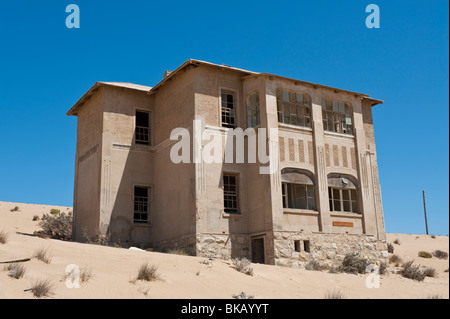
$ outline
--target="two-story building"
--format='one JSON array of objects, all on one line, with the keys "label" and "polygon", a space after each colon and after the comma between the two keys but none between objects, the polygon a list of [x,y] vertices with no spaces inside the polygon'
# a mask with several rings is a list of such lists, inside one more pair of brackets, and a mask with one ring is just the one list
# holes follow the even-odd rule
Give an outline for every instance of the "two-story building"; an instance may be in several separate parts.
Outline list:
[{"label": "two-story building", "polygon": [[[373,260],[383,259],[386,255],[385,233],[371,108],[383,102],[367,95],[265,73],[259,73],[196,60],[188,60],[174,71],[165,73],[163,79],[153,87],[125,83],[97,82],[66,114],[78,116],[74,197],[74,239],[83,242],[85,236],[109,235],[113,241],[153,248],[157,250],[182,249],[194,255],[224,258],[246,257],[255,262],[297,267],[312,259],[332,263],[341,260],[345,254],[356,251]],[[195,139],[195,120],[201,120],[202,131],[225,140],[241,129],[253,128],[256,135],[267,129],[265,151],[276,170],[270,173],[261,173],[262,164],[251,161],[250,135],[245,136],[244,155],[234,146],[234,161],[224,161],[226,141],[219,162],[194,159],[208,145],[208,141]],[[189,133],[191,151],[187,155],[188,161],[174,161],[171,153],[180,141],[171,137],[175,128]]]}]

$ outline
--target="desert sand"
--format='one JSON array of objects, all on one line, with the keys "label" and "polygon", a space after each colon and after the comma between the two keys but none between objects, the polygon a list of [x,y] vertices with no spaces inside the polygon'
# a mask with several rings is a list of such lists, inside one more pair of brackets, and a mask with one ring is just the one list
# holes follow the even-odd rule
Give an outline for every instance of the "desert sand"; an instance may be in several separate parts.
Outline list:
[{"label": "desert sand", "polygon": [[[71,207],[0,202],[0,230],[7,233],[8,238],[6,244],[0,244],[0,262],[14,259],[31,258],[38,249],[45,248],[52,254],[51,262],[47,264],[34,258],[24,264],[26,272],[23,278],[17,279],[10,277],[2,264],[0,266],[0,299],[24,299],[35,298],[30,291],[25,291],[38,279],[49,279],[52,284],[52,292],[46,299],[99,298],[115,298],[124,299],[133,298],[164,299],[232,299],[232,296],[243,292],[257,299],[323,299],[330,291],[339,291],[348,299],[425,299],[434,296],[449,299],[449,261],[436,258],[427,259],[418,257],[418,251],[449,250],[449,236],[434,236],[403,234],[387,234],[390,244],[397,238],[400,244],[394,244],[394,253],[405,261],[414,260],[415,264],[436,269],[438,275],[434,278],[427,277],[421,282],[405,278],[395,273],[395,268],[391,263],[388,273],[381,276],[381,288],[367,288],[366,279],[368,275],[336,274],[325,271],[313,271],[258,264],[251,264],[255,274],[251,276],[239,272],[234,269],[231,261],[153,252],[133,250],[42,238],[26,235],[40,229],[38,222],[32,220],[35,215],[40,217],[52,208],[57,208],[63,211],[72,211]],[[92,276],[90,280],[81,284],[81,288],[67,288],[65,278],[66,267],[72,264],[91,270]],[[157,266],[161,279],[151,282],[136,280],[138,269],[144,262]],[[18,211],[9,211],[16,206],[20,207]]]}]

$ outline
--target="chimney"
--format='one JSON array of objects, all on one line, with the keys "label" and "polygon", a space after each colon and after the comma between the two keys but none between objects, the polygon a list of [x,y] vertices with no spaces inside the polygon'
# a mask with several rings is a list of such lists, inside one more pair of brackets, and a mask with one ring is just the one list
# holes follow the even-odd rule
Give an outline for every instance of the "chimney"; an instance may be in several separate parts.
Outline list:
[{"label": "chimney", "polygon": [[171,74],[173,72],[171,71],[166,70],[164,74],[164,78],[165,78]]}]

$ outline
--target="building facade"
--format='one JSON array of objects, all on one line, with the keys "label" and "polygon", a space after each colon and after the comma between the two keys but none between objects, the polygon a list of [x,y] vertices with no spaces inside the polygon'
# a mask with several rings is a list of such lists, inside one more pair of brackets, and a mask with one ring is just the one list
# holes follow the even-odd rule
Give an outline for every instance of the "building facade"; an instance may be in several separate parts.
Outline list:
[{"label": "building facade", "polygon": [[[193,255],[223,258],[247,257],[254,262],[299,267],[311,259],[334,265],[348,253],[357,251],[374,262],[387,257],[384,222],[378,173],[372,114],[372,107],[383,102],[367,95],[265,73],[259,73],[196,60],[188,60],[174,71],[165,73],[163,78],[154,88],[127,83],[97,82],[66,114],[78,116],[74,198],[74,239],[82,242],[87,236],[108,235],[111,240],[157,250],[182,249]],[[252,160],[254,151],[250,146],[254,140],[263,141],[256,145],[271,161],[262,163]],[[216,161],[210,161],[204,155],[211,153],[209,138],[222,140],[221,149],[213,151]],[[245,132],[242,147],[238,147],[236,133]],[[234,152],[231,160],[224,160],[229,144]],[[191,141],[188,149],[180,147],[182,139]],[[274,167],[271,172],[262,173],[262,167]],[[195,139],[200,125],[203,136]]]}]

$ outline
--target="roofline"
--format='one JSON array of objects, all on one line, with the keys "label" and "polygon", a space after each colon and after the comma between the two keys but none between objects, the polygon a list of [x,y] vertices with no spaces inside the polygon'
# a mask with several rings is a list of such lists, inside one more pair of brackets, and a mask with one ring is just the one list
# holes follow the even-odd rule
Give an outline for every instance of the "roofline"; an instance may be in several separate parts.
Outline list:
[{"label": "roofline", "polygon": [[189,59],[162,80],[149,91],[150,94],[154,94],[163,85],[182,70],[191,65],[196,67],[200,65],[204,65],[216,67],[229,70],[238,71],[246,74],[245,77],[256,76],[262,76],[275,77],[315,87],[316,88],[323,88],[337,92],[342,92],[354,95],[362,99],[366,99],[372,101],[371,107],[384,102],[381,100],[375,99],[366,94],[332,87],[315,83],[304,81],[268,73],[262,73],[236,68],[226,65],[221,65],[212,63],[205,61],[193,59]]},{"label": "roofline", "polygon": [[193,59],[189,59],[168,75],[150,90],[149,91],[150,95],[156,93],[156,91],[168,81],[169,81],[177,74],[184,69],[192,65],[192,66],[197,67],[200,65],[204,65],[216,67],[223,69],[226,69],[241,72],[246,74],[247,75],[255,75],[260,73],[233,67],[226,65],[221,65],[212,63],[205,61]]},{"label": "roofline", "polygon": [[97,81],[78,101],[74,104],[66,114],[66,115],[70,116],[71,115],[77,115],[77,110],[85,104],[92,96],[94,94],[98,91],[99,88],[103,86],[118,87],[145,92],[149,92],[148,91],[147,89],[141,89],[134,87],[126,86],[125,83],[119,82],[105,82]]}]

